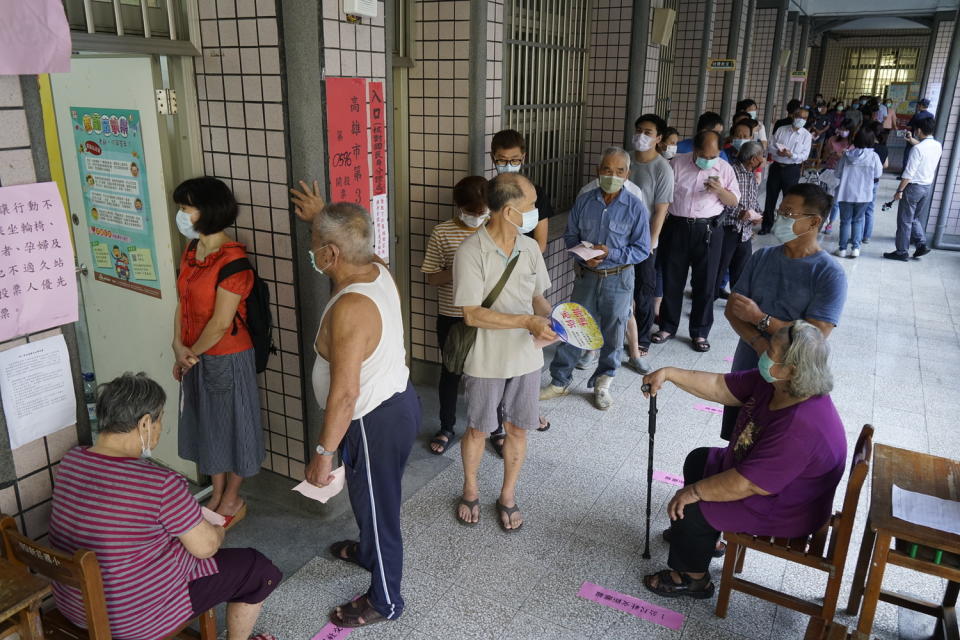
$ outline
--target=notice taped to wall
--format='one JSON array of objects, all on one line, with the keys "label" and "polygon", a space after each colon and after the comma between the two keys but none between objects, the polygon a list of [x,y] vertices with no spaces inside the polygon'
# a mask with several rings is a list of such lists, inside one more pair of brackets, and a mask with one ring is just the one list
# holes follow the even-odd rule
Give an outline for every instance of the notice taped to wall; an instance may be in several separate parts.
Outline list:
[{"label": "notice taped to wall", "polygon": [[59,335],[19,346],[0,352],[0,392],[10,440],[11,449],[16,449],[34,440],[51,434],[76,423],[76,401],[67,347],[63,335]]}]

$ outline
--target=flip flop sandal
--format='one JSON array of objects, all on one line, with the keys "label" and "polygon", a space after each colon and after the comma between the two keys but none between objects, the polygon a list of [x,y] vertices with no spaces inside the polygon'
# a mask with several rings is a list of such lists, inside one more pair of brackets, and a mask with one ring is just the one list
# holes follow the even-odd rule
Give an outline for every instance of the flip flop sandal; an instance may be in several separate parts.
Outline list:
[{"label": "flip flop sandal", "polygon": [[[357,541],[349,540],[344,540],[334,543],[329,547],[329,551],[334,558],[341,561],[355,564],[361,566],[357,559],[357,555],[359,544]],[[344,550],[347,550],[344,556]]]},{"label": "flip flop sandal", "polygon": [[674,338],[674,335],[665,331],[659,331],[651,336],[651,342],[655,344],[661,344],[665,342]]},{"label": "flip flop sandal", "polygon": [[[717,546],[715,546],[712,556],[714,558],[720,558],[724,557],[727,547],[726,543],[723,541],[718,541]],[[662,536],[663,540],[669,544],[670,542],[670,528],[663,530]]]},{"label": "flip flop sandal", "polygon": [[[696,599],[708,599],[713,596],[715,589],[714,583],[710,581],[708,575],[699,580],[694,580],[680,572],[681,583],[677,583],[673,581],[671,570],[667,569],[654,574],[648,575],[643,578],[643,583],[646,589],[657,595],[670,598],[683,597],[688,597]],[[659,580],[656,587],[652,586],[651,581],[655,577]]]},{"label": "flip flop sandal", "polygon": [[[373,608],[367,596],[363,596],[355,600],[341,605],[334,610],[330,615],[330,620],[336,625],[342,628],[356,628],[369,626],[375,624],[390,621]],[[363,622],[359,621],[362,617]]]},{"label": "flip flop sandal", "polygon": [[[453,444],[454,433],[451,429],[450,431],[442,429],[434,436],[429,445],[440,445],[440,449],[436,450],[431,446],[428,447],[429,451],[435,455],[443,455],[449,447]],[[447,440],[442,440],[443,436],[447,438]]]},{"label": "flip flop sandal", "polygon": [[537,427],[537,431],[541,432],[545,432],[549,430],[551,426],[551,422],[547,420],[545,424],[541,422],[541,426]]},{"label": "flip flop sandal", "polygon": [[[480,521],[479,515],[480,517],[479,507],[480,503],[479,499],[469,501],[464,499],[461,497],[457,505],[455,512],[455,516],[457,520],[461,525],[471,527],[476,526]],[[478,510],[478,518],[476,522],[469,522],[461,518],[459,514],[459,510],[461,506],[465,506],[470,510],[471,514],[476,507]]]},{"label": "flip flop sandal", "polygon": [[513,533],[518,531],[522,528],[523,523],[516,527],[512,528],[508,528],[504,523],[502,516],[506,515],[509,522],[512,515],[519,512],[519,508],[516,504],[512,507],[506,507],[497,500],[496,505],[499,517],[498,520],[503,531],[507,533]]},{"label": "flip flop sandal", "polygon": [[701,353],[705,353],[710,351],[711,346],[709,342],[705,339],[693,339],[692,344],[692,348],[696,351]]},{"label": "flip flop sandal", "polygon": [[492,447],[496,453],[500,458],[503,458],[503,450],[504,444],[506,437],[505,433],[496,433],[490,436],[490,442]]}]

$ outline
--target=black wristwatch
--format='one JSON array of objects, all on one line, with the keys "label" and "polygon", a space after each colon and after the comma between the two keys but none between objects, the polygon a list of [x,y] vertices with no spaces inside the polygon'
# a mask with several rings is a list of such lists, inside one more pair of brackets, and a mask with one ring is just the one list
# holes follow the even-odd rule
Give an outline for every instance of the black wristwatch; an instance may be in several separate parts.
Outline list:
[{"label": "black wristwatch", "polygon": [[771,318],[770,314],[766,314],[756,325],[757,329],[763,334],[767,334],[770,324]]}]

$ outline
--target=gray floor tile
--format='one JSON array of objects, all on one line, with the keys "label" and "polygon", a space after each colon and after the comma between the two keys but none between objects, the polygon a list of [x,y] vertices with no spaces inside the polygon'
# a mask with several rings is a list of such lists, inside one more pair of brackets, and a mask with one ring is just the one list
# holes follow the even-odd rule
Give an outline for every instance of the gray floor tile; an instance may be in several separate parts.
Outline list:
[{"label": "gray floor tile", "polygon": [[516,613],[516,609],[501,603],[495,594],[481,595],[454,585],[443,598],[442,605],[434,607],[423,615],[415,624],[415,629],[430,638],[454,638],[492,640],[500,638]]}]

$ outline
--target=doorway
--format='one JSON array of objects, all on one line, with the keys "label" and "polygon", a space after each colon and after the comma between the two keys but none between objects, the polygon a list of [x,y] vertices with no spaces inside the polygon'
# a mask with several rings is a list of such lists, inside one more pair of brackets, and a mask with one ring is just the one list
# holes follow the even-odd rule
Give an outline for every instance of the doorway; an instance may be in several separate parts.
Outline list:
[{"label": "doorway", "polygon": [[[157,90],[169,88],[172,81],[184,86],[193,79],[181,77],[178,72],[191,66],[155,55],[93,55],[74,56],[70,73],[51,75],[52,108],[44,112],[55,121],[78,265],[78,277],[94,378],[102,384],[127,371],[142,371],[161,384],[168,396],[163,417],[164,434],[153,455],[156,461],[198,481],[196,465],[177,456],[177,422],[180,386],[172,379],[173,356],[171,348],[174,315],[177,306],[176,271],[184,241],[174,231],[169,195],[180,179],[201,172],[199,136],[182,133],[192,127],[189,121],[197,106],[181,103],[177,117],[158,113],[171,107],[159,108]],[[182,99],[192,100],[193,91],[182,91]]]}]

